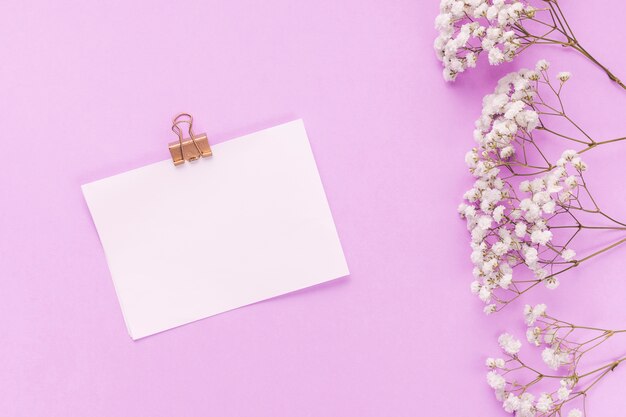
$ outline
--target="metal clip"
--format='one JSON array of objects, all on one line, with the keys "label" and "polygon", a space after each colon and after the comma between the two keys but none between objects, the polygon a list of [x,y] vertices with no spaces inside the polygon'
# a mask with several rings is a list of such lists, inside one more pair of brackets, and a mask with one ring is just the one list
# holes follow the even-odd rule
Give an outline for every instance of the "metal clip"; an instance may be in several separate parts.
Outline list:
[{"label": "metal clip", "polygon": [[[194,161],[202,157],[209,157],[213,155],[208,140],[207,135],[203,133],[195,136],[192,130],[193,118],[189,113],[181,113],[173,119],[172,131],[178,136],[178,141],[170,143],[168,145],[174,165],[178,165],[182,164],[186,161]],[[189,126],[188,130],[189,138],[183,139],[183,132],[179,126],[182,123],[187,123]]]}]

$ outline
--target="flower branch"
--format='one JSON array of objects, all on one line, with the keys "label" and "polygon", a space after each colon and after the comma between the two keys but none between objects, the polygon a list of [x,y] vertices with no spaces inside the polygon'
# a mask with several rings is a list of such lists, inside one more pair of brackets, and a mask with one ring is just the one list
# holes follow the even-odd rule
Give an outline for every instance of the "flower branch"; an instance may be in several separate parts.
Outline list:
[{"label": "flower branch", "polygon": [[439,32],[434,45],[437,56],[444,66],[443,75],[447,81],[453,81],[461,73],[476,66],[478,57],[482,52],[487,53],[490,65],[496,65],[511,61],[532,45],[541,44],[556,45],[569,48],[581,54],[605,72],[609,79],[624,89],[626,85],[582,46],[576,37],[561,8],[558,0],[536,0],[532,2],[515,0],[442,0],[440,4],[440,12],[435,21],[435,27]]},{"label": "flower branch", "polygon": [[[484,97],[482,115],[476,123],[474,137],[479,145],[467,154],[466,161],[476,180],[473,187],[464,194],[465,202],[458,207],[470,230],[474,281],[470,289],[486,304],[485,312],[489,314],[499,310],[542,282],[550,289],[558,288],[560,275],[609,250],[626,243],[626,224],[603,210],[591,192],[585,178],[587,166],[580,155],[584,152],[619,142],[624,138],[597,140],[566,113],[562,95],[564,85],[572,76],[564,71],[557,75],[558,84],[554,84],[548,75],[549,63],[542,59],[534,71],[524,70],[510,74],[500,80],[494,93]],[[599,248],[573,248],[584,233],[618,233],[614,240]],[[559,141],[569,145],[573,143],[582,145],[579,151],[565,150],[558,159],[551,157],[545,146],[549,142],[558,145]],[[513,272],[522,268],[521,277],[514,277]],[[578,136],[566,132],[563,125],[576,132]],[[550,116],[546,116],[544,109],[550,109]],[[560,119],[560,123],[554,123],[555,116]],[[530,271],[531,275],[522,273],[524,269]]]},{"label": "flower branch", "polygon": [[[546,314],[546,305],[540,304],[533,307],[527,305],[524,310],[525,321],[528,326],[526,336],[529,343],[534,346],[543,348],[540,357],[546,370],[540,370],[538,366],[529,364],[527,360],[520,357],[522,342],[506,332],[497,339],[505,358],[488,358],[486,364],[488,368],[487,381],[506,411],[520,417],[545,417],[564,416],[565,411],[569,408],[568,417],[581,417],[586,414],[586,401],[589,390],[626,360],[626,356],[608,360],[602,365],[590,370],[585,369],[584,357],[616,335],[626,332],[626,330],[611,330],[594,327],[577,325],[557,319]],[[583,411],[570,407],[577,399],[582,399]]]}]

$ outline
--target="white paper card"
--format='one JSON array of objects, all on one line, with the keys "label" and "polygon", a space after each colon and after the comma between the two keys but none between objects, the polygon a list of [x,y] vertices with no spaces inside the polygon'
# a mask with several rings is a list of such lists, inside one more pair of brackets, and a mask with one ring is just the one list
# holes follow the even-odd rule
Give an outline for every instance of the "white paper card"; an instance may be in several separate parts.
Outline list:
[{"label": "white paper card", "polygon": [[348,275],[347,266],[302,121],[298,120],[212,146],[214,157],[174,167],[170,159],[84,185],[82,189],[102,243],[128,330],[134,340],[216,314],[306,287]]}]

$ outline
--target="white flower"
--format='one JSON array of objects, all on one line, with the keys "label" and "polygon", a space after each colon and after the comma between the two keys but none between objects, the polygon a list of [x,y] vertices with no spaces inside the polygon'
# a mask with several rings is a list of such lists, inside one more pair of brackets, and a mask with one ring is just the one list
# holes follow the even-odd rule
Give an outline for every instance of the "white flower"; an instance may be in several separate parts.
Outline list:
[{"label": "white flower", "polygon": [[521,402],[519,398],[510,392],[509,394],[503,403],[503,407],[505,411],[509,413],[513,413],[519,410]]},{"label": "white flower", "polygon": [[576,157],[571,161],[573,166],[579,171],[585,171],[587,168],[586,162],[585,164],[580,157]]},{"label": "white flower", "polygon": [[566,249],[561,253],[561,257],[566,261],[571,261],[576,256],[576,252],[572,249]]},{"label": "white flower", "polygon": [[557,391],[557,396],[559,400],[564,401],[568,399],[571,392],[572,391],[566,387],[568,386],[562,385]]},{"label": "white flower", "polygon": [[549,68],[550,64],[547,60],[543,59],[539,61],[538,61],[536,65],[536,71],[545,71]]},{"label": "white flower", "polygon": [[494,220],[498,223],[500,223],[504,215],[505,207],[501,205],[498,205],[494,210],[492,215]]},{"label": "white flower", "polygon": [[467,68],[473,68],[476,66],[477,60],[477,56],[475,53],[471,52],[469,52],[466,56],[466,64]]},{"label": "white flower", "polygon": [[519,410],[516,415],[516,417],[535,417],[535,408],[533,404],[534,402],[534,397],[530,392],[526,392],[520,396],[521,401]]},{"label": "white flower", "polygon": [[571,161],[576,157],[578,157],[578,155],[576,151],[574,150],[568,149],[570,150],[565,150],[560,157],[566,161]]},{"label": "white flower", "polygon": [[545,213],[549,214],[553,214],[555,211],[556,207],[556,203],[554,200],[550,200],[541,206],[542,211]]},{"label": "white flower", "polygon": [[526,333],[528,342],[535,345],[536,346],[540,346],[541,344],[541,328],[537,327],[529,327]]},{"label": "white flower", "polygon": [[500,49],[493,47],[495,48],[493,48],[489,50],[488,59],[490,64],[493,65],[498,65],[504,62],[505,60],[505,56]]},{"label": "white flower", "polygon": [[583,417],[583,413],[578,409],[573,409],[568,412],[567,417]]},{"label": "white flower", "polygon": [[515,154],[515,149],[514,147],[509,145],[510,146],[506,146],[500,150],[500,157],[504,159],[505,159],[509,158]]},{"label": "white flower", "polygon": [[483,310],[486,315],[488,315],[492,314],[497,311],[497,306],[494,304],[490,304],[486,306],[485,306]]},{"label": "white flower", "polygon": [[515,355],[520,351],[521,347],[521,342],[513,336],[507,333],[503,333],[498,339],[498,342],[501,348],[507,353],[511,355]]},{"label": "white flower", "polygon": [[501,358],[487,358],[486,362],[486,366],[489,368],[494,369],[496,368],[500,369],[504,369],[505,367],[505,360]]},{"label": "white flower", "polygon": [[525,321],[528,326],[533,325],[538,318],[544,316],[548,307],[544,304],[538,304],[533,307],[529,305],[525,305],[524,309],[524,313]]},{"label": "white flower", "polygon": [[518,222],[515,226],[515,233],[517,237],[521,238],[525,236],[527,228],[527,226],[526,224],[522,222]]},{"label": "white flower", "polygon": [[568,377],[567,377],[560,380],[560,385],[568,388],[571,389],[575,386],[577,380],[576,377],[572,376]]},{"label": "white flower", "polygon": [[557,350],[553,348],[546,348],[541,352],[542,359],[547,366],[554,370],[558,369],[561,366],[569,362],[569,356],[566,352],[562,352]]},{"label": "white flower", "polygon": [[[498,256],[501,256],[508,252],[509,246],[503,242],[497,242],[491,247],[492,252]],[[493,261],[497,262],[497,259]]]},{"label": "white flower", "polygon": [[538,260],[538,253],[537,249],[528,246],[524,249],[523,253],[526,264],[530,266],[536,264]]},{"label": "white flower", "polygon": [[473,15],[473,17],[477,18],[484,17],[486,16],[487,10],[490,6],[485,2],[481,1],[479,5],[475,8]]},{"label": "white flower", "polygon": [[500,389],[504,389],[504,388],[506,384],[506,380],[499,374],[495,371],[491,371],[487,373],[487,382],[490,387],[497,390]]},{"label": "white flower", "polygon": [[515,101],[514,101],[507,104],[506,109],[504,116],[507,119],[513,119],[523,110],[526,105],[523,101],[519,100]]},{"label": "white flower", "polygon": [[536,407],[538,411],[544,413],[548,412],[551,408],[553,403],[553,400],[550,394],[544,393],[539,396],[536,406]]},{"label": "white flower", "polygon": [[494,26],[487,28],[486,34],[487,38],[491,40],[496,41],[502,36],[502,29],[498,27],[492,27]]},{"label": "white flower", "polygon": [[558,279],[556,277],[552,276],[545,280],[545,284],[546,288],[553,290],[557,288],[558,287],[560,283]]},{"label": "white flower", "polygon": [[491,297],[491,291],[488,287],[484,286],[482,286],[479,291],[479,297],[482,301],[486,303],[490,301]]},{"label": "white flower", "polygon": [[557,78],[562,82],[566,82],[571,77],[571,73],[567,72],[560,72],[557,74]]},{"label": "white flower", "polygon": [[574,176],[570,176],[566,178],[564,182],[565,184],[568,188],[572,189],[578,186],[578,179]]},{"label": "white flower", "polygon": [[492,224],[493,220],[491,217],[487,216],[481,216],[478,220],[477,226],[482,230],[486,230],[490,229]]},{"label": "white flower", "polygon": [[465,157],[465,161],[469,168],[475,168],[478,161],[478,157],[475,149],[473,149],[473,150],[466,153]]},{"label": "white flower", "polygon": [[546,245],[552,238],[552,234],[553,233],[548,230],[536,230],[531,233],[531,240],[533,243],[537,243],[541,245]]},{"label": "white flower", "polygon": [[513,277],[512,273],[504,273],[498,283],[498,284],[501,288],[506,289],[511,285]]},{"label": "white flower", "polygon": [[519,186],[520,191],[526,192],[530,192],[531,191],[530,182],[531,181],[525,180],[521,182]]}]

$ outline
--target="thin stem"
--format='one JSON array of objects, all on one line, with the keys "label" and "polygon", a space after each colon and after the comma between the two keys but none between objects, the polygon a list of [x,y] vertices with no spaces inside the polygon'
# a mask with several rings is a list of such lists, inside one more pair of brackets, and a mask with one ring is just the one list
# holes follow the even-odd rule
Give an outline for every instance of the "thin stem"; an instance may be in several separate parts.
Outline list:
[{"label": "thin stem", "polygon": [[576,41],[569,46],[576,50],[593,62],[593,63],[604,71],[610,80],[614,82],[621,87],[626,90],[626,85],[605,66],[596,59],[584,48]]},{"label": "thin stem", "polygon": [[608,246],[585,257],[578,261],[576,262],[579,264],[594,257],[611,249],[625,242],[626,242],[626,238],[624,238]]}]

